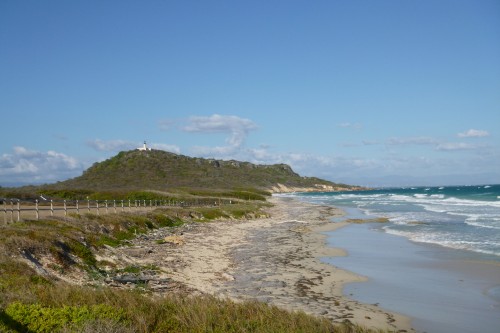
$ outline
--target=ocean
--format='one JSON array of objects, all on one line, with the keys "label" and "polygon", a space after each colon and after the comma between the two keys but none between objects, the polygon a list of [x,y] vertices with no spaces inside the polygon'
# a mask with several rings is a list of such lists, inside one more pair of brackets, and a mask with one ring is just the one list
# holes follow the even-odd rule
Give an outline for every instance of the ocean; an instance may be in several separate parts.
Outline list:
[{"label": "ocean", "polygon": [[302,200],[325,205],[331,205],[348,210],[354,208],[358,209],[363,213],[365,218],[382,217],[388,218],[388,223],[379,226],[382,230],[388,233],[406,237],[415,242],[428,243],[439,245],[450,248],[470,251],[479,254],[486,260],[500,261],[500,185],[483,185],[479,186],[453,186],[431,187],[388,188],[366,191],[343,192],[305,193],[296,195]]},{"label": "ocean", "polygon": [[384,223],[352,224],[328,234],[328,245],[346,250],[348,255],[344,257],[321,258],[323,261],[366,277],[368,281],[344,285],[344,294],[362,302],[372,304],[377,303],[383,308],[404,314],[412,318],[412,324],[418,332],[446,333],[451,332],[473,333],[477,332],[497,333],[500,326],[500,185],[483,185],[479,186],[460,186],[388,188],[365,191],[343,192],[305,193],[286,194],[301,200],[317,204],[334,206],[343,209],[347,216],[331,221],[338,222],[348,219],[362,219],[383,218],[388,220]]}]

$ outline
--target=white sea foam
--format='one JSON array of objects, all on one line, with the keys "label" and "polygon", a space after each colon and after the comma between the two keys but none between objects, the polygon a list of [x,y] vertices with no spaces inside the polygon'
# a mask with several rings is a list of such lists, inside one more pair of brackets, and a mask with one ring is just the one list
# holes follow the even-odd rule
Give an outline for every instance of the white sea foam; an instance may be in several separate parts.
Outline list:
[{"label": "white sea foam", "polygon": [[390,222],[396,224],[396,225],[415,226],[420,226],[419,222],[420,223],[426,223],[432,217],[430,216],[429,216],[423,212],[411,212],[404,214],[389,214],[388,218]]},{"label": "white sea foam", "polygon": [[425,195],[427,194],[414,194],[413,196],[401,195],[393,195],[389,198],[394,201],[400,201],[417,204],[431,204],[437,206],[447,206],[447,209],[453,206],[480,207],[491,207],[500,208],[500,201],[487,201],[475,200],[463,199],[452,197],[447,198],[441,194]]},{"label": "white sea foam", "polygon": [[487,207],[488,206],[500,208],[500,202],[494,201],[487,201],[473,200],[461,199],[453,197],[452,197],[442,200],[447,203],[455,205],[462,205],[470,207],[474,206],[479,207],[479,206],[483,206]]},{"label": "white sea foam", "polygon": [[[400,190],[357,193],[349,193],[321,195],[321,200],[317,196],[315,199],[323,204],[327,204],[351,207],[355,206],[369,217],[385,217],[389,218],[389,223],[380,226],[389,233],[403,236],[417,242],[437,244],[447,247],[468,250],[500,256],[500,194],[494,192],[484,195],[486,191],[490,191],[495,189],[485,190],[483,185],[477,190],[462,188],[463,192],[457,191],[453,196],[451,190],[461,190],[451,187],[434,188],[402,191]],[[305,196],[304,199],[312,203],[314,196]],[[490,200],[480,200],[484,198]]]},{"label": "white sea foam", "polygon": [[438,213],[446,213],[452,215],[451,209],[445,206],[441,206],[428,204],[421,204],[420,206],[424,208],[426,211]]},{"label": "white sea foam", "polygon": [[388,226],[383,228],[387,233],[405,237],[415,242],[440,245],[445,247],[476,252],[493,255],[500,256],[500,252],[493,251],[487,248],[500,248],[500,243],[488,241],[476,241],[453,239],[450,234],[440,234],[421,232],[405,231],[392,229]]},{"label": "white sea foam", "polygon": [[465,223],[468,225],[481,228],[493,229],[500,230],[500,215],[488,215],[470,214],[472,215],[465,219]]}]

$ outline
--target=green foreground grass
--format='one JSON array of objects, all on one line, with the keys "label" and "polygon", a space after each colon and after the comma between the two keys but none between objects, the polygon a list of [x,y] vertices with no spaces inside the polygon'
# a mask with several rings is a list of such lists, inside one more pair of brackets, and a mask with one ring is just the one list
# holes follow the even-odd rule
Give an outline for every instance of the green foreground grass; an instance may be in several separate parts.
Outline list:
[{"label": "green foreground grass", "polygon": [[19,258],[24,257],[36,261],[43,256],[51,259],[52,268],[62,274],[78,269],[85,272],[96,281],[105,278],[104,266],[110,264],[97,261],[95,254],[98,249],[104,246],[124,246],[131,238],[158,228],[177,228],[185,223],[204,223],[221,218],[251,218],[264,215],[262,210],[267,204],[259,200],[220,207],[158,209],[152,212],[141,214],[122,213],[97,216],[92,214],[74,215],[68,218],[14,223],[0,227],[0,332],[204,332],[370,332],[362,328],[350,324],[334,325],[328,320],[307,315],[302,312],[289,312],[263,303],[251,302],[238,303],[209,296],[190,296],[179,294],[170,294],[160,298],[154,297],[144,289],[126,290],[113,289],[97,283],[91,286],[70,285],[41,274]]},{"label": "green foreground grass", "polygon": [[7,332],[369,332],[362,328],[350,325],[333,325],[329,320],[313,317],[301,312],[288,312],[267,304],[255,302],[236,303],[229,300],[221,300],[210,296],[184,297],[176,294],[158,298],[151,298],[141,293],[107,288],[78,287],[61,284],[49,284],[39,281],[24,289],[28,292],[19,300],[11,302],[0,309],[0,331]]}]

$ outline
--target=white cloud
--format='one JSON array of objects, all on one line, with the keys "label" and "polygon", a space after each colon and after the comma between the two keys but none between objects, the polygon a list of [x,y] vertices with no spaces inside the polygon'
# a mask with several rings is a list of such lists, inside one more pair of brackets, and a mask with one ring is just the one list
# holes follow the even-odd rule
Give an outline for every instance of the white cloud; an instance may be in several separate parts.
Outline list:
[{"label": "white cloud", "polygon": [[215,114],[207,117],[203,116],[193,116],[188,119],[189,123],[188,125],[182,128],[183,131],[195,133],[227,133],[226,146],[212,147],[198,146],[193,148],[194,152],[197,154],[207,155],[212,154],[223,156],[236,153],[240,150],[244,142],[250,131],[257,129],[257,125],[251,120],[235,116],[231,116]]},{"label": "white cloud", "polygon": [[278,154],[273,154],[269,152],[268,148],[264,147],[260,147],[260,148],[249,149],[245,152],[248,154],[247,157],[250,162],[261,164],[271,164],[278,163],[279,160],[280,162],[280,158]]},{"label": "white cloud", "polygon": [[353,129],[358,130],[362,129],[362,124],[358,123],[356,123],[344,122],[339,124],[336,126],[343,128],[349,128]]},{"label": "white cloud", "polygon": [[439,144],[437,140],[431,137],[409,137],[407,138],[391,138],[387,140],[387,144],[392,145],[434,145]]},{"label": "white cloud", "polygon": [[376,145],[380,144],[380,142],[371,140],[362,140],[362,144],[366,146],[372,145]]},{"label": "white cloud", "polygon": [[[410,183],[415,184],[425,184],[426,179],[439,175],[444,175],[460,173],[473,175],[491,171],[498,162],[500,155],[490,155],[484,154],[464,157],[458,154],[444,154],[436,156],[425,154],[413,154],[387,153],[376,157],[360,156],[335,156],[304,154],[292,152],[284,153],[276,153],[261,147],[262,148],[245,150],[245,159],[253,163],[266,164],[285,163],[290,165],[294,171],[304,176],[314,176],[334,181],[352,184],[365,185],[384,184],[393,185]],[[480,149],[484,147],[462,143],[443,143],[431,138],[415,138],[406,140],[396,141],[400,144],[428,144],[433,149],[448,152],[463,150]],[[497,170],[495,175],[500,176]]]},{"label": "white cloud", "polygon": [[98,151],[112,152],[116,152],[130,150],[134,149],[140,146],[140,144],[128,141],[120,140],[114,140],[104,141],[99,139],[95,139],[95,140],[86,142],[88,146]]},{"label": "white cloud", "polygon": [[75,176],[83,170],[83,164],[74,158],[58,152],[53,151],[41,152],[28,149],[24,147],[16,146],[11,154],[3,154],[0,158],[0,181],[4,183],[34,183],[50,182],[64,179]]},{"label": "white cloud", "polygon": [[431,137],[409,137],[407,138],[391,138],[386,141],[386,144],[394,146],[401,145],[426,145],[433,146],[434,150],[439,151],[455,151],[472,150],[476,149],[481,148],[480,146],[467,143],[457,142],[443,142]]},{"label": "white cloud", "polygon": [[[142,147],[142,143],[123,140],[114,140],[104,141],[99,139],[95,139],[95,140],[87,142],[87,145],[93,148],[98,151],[109,152],[117,152],[124,151],[133,150],[139,147]],[[174,145],[159,143],[147,143],[148,147],[155,149],[162,150],[175,153],[180,153],[180,149],[178,146]]]},{"label": "white cloud", "polygon": [[361,145],[357,143],[348,142],[346,143],[342,143],[338,145],[345,148],[347,148],[359,147]]},{"label": "white cloud", "polygon": [[489,136],[489,132],[484,130],[483,130],[470,129],[466,131],[461,133],[458,133],[457,136],[462,138],[479,137],[485,137]]},{"label": "white cloud", "polygon": [[185,131],[190,132],[213,133],[230,133],[234,135],[239,135],[246,134],[250,131],[258,128],[255,123],[249,119],[241,118],[237,116],[228,116],[215,114],[209,117],[199,116],[193,116],[189,118],[189,124],[182,129]]},{"label": "white cloud", "polygon": [[179,147],[175,145],[166,144],[158,143],[153,143],[149,146],[154,149],[161,150],[178,154],[180,154],[181,151]]},{"label": "white cloud", "polygon": [[441,143],[436,146],[436,150],[441,151],[448,151],[467,150],[472,150],[478,148],[476,145],[474,145],[466,143],[462,143],[458,142],[459,143]]},{"label": "white cloud", "polygon": [[198,156],[214,157],[227,158],[233,158],[235,154],[239,151],[239,147],[237,146],[218,146],[214,147],[202,146],[195,146],[191,148],[191,149],[194,154]]},{"label": "white cloud", "polygon": [[301,175],[323,177],[334,181],[345,175],[350,175],[360,173],[379,168],[380,166],[378,162],[369,158],[364,158],[333,156],[326,156],[302,153],[296,153],[292,152],[275,154],[265,149],[250,149],[245,151],[247,160],[254,163],[263,164],[269,164],[284,163],[290,165],[293,169]]}]

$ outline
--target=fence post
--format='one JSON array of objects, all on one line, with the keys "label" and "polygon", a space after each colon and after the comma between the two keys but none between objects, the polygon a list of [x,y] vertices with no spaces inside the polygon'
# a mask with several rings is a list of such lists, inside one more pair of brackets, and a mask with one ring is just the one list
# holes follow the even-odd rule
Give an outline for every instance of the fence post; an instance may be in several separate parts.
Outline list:
[{"label": "fence post", "polygon": [[89,197],[87,197],[87,205],[88,213],[90,213],[90,206]]},{"label": "fence post", "polygon": [[53,200],[52,199],[50,200],[51,206],[51,216],[55,215],[54,214]]},{"label": "fence post", "polygon": [[129,211],[131,211],[131,201],[129,198],[128,203]]},{"label": "fence post", "polygon": [[108,214],[108,200],[105,200],[105,204],[106,214]]},{"label": "fence post", "polygon": [[79,213],[79,200],[76,200],[76,207],[77,213],[79,216],[80,211]]},{"label": "fence post", "polygon": [[7,213],[6,198],[3,199],[4,213],[4,223],[7,224]]},{"label": "fence post", "polygon": [[113,200],[114,213],[116,213],[117,212],[116,207],[116,200]]},{"label": "fence post", "polygon": [[152,211],[153,208],[152,201],[150,198],[150,207]]},{"label": "fence post", "polygon": [[36,208],[36,219],[38,222],[39,218],[39,208],[38,199],[35,200]]},{"label": "fence post", "polygon": [[13,201],[11,198],[10,203],[11,203],[10,206],[11,206],[10,209],[10,220],[11,224],[13,221]]},{"label": "fence post", "polygon": [[96,201],[97,215],[99,215],[99,203],[97,199]]},{"label": "fence post", "polygon": [[121,200],[121,204],[122,212],[124,212],[124,200]]},{"label": "fence post", "polygon": [[65,199],[64,202],[64,216],[67,217],[67,203]]},{"label": "fence post", "polygon": [[20,219],[20,201],[18,198],[17,203],[17,220],[19,223]]},{"label": "fence post", "polygon": [[146,200],[143,200],[144,207],[146,208]]}]

